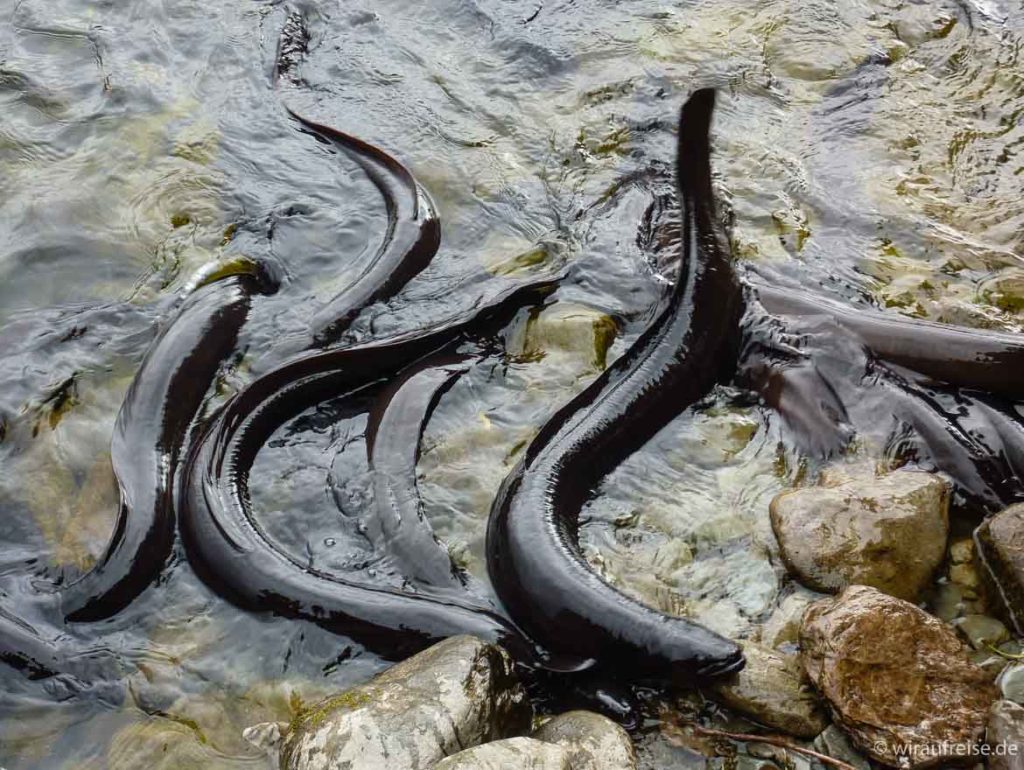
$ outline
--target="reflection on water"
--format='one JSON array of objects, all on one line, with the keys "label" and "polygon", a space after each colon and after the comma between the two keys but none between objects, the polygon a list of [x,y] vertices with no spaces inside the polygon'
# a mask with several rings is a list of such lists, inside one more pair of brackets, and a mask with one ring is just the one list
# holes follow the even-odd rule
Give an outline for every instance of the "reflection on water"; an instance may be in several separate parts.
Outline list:
[{"label": "reflection on water", "polygon": [[[505,333],[506,353],[485,358],[445,394],[424,435],[420,486],[430,518],[458,561],[482,577],[482,528],[494,489],[546,416],[594,377],[600,361],[623,351],[653,315],[674,250],[641,233],[645,213],[665,189],[673,158],[672,117],[689,90],[710,84],[724,89],[715,128],[717,184],[731,220],[734,250],[747,269],[852,303],[939,321],[1014,331],[1024,328],[1024,254],[1022,10],[999,0],[811,2],[560,2],[534,7],[488,0],[421,3],[395,0],[338,4],[301,1],[315,32],[295,107],[384,147],[407,163],[438,204],[445,236],[439,257],[394,300],[363,313],[351,335],[377,338],[449,315],[500,278],[574,267],[551,308],[518,318]],[[320,302],[334,295],[374,253],[384,220],[378,197],[359,169],[295,128],[270,91],[269,71],[286,10],[271,0],[149,0],[130,5],[76,0],[0,0],[0,592],[13,608],[39,578],[76,574],[102,549],[115,515],[108,440],[121,397],[159,323],[198,269],[243,256],[281,264],[285,285],[276,296],[257,298],[239,358],[224,369],[214,399],[240,386],[276,340],[300,335]],[[118,697],[80,695],[0,669],[0,764],[10,768],[252,767],[261,761],[237,739],[241,726],[267,718],[285,719],[300,702],[366,677],[384,663],[358,646],[305,623],[243,614],[209,593],[178,553],[159,583],[111,621],[72,628],[71,635],[132,660],[128,689]],[[746,636],[785,591],[766,517],[769,497],[807,472],[776,419],[729,388],[721,388],[612,474],[587,509],[583,536],[589,557],[608,579],[667,611],[692,614],[726,633]],[[365,419],[323,408],[261,454],[252,481],[258,511],[279,543],[321,567],[344,570],[359,560],[360,442]],[[866,440],[856,450],[870,455],[882,449]]]}]

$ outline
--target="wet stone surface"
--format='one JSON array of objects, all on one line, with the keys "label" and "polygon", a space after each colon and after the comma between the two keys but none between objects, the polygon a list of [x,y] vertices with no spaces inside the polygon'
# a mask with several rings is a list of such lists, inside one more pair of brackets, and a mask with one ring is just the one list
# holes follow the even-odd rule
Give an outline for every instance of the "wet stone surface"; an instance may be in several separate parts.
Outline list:
[{"label": "wet stone surface", "polygon": [[[989,708],[999,694],[987,673],[968,659],[968,648],[950,627],[909,603],[864,586],[850,586],[837,597],[816,602],[804,616],[800,638],[802,661],[811,681],[827,702],[834,721],[848,734],[856,748],[878,762],[891,766],[924,767],[943,763],[945,757],[928,748],[944,744],[973,744],[982,738]],[[910,757],[898,754],[909,746]]]},{"label": "wet stone surface", "polygon": [[806,585],[815,590],[834,593],[851,584],[869,585],[898,598],[914,600],[930,582],[945,555],[948,530],[949,483],[939,477],[925,473],[901,471],[879,477],[863,476],[843,481],[833,486],[809,487],[783,492],[771,502],[771,520],[785,565]]}]

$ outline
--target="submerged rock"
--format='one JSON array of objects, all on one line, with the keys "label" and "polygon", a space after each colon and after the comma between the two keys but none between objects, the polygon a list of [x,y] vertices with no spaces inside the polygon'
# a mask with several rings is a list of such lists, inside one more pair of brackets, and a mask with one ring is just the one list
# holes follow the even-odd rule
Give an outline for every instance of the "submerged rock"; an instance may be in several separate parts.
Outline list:
[{"label": "submerged rock", "polygon": [[819,734],[825,727],[828,721],[817,696],[811,687],[796,656],[784,654],[747,641],[743,646],[746,665],[743,670],[714,685],[713,692],[721,702],[767,726],[799,737],[810,738]]},{"label": "submerged rock", "polygon": [[1019,635],[1024,635],[1024,504],[1018,504],[1008,508],[985,521],[975,531],[975,541],[983,579],[987,582],[996,605]]},{"label": "submerged rock", "polygon": [[425,770],[449,755],[476,744],[527,731],[532,713],[524,691],[514,675],[510,657],[498,647],[470,636],[449,638],[383,672],[368,683],[323,701],[296,717],[281,747],[281,767],[287,770],[331,770],[344,767],[348,770]]},{"label": "submerged rock", "polygon": [[[577,766],[572,763],[570,752],[562,746],[524,737],[515,737],[485,744],[464,750],[445,759],[435,765],[433,770],[577,770]],[[399,768],[397,764],[388,768]]]},{"label": "submerged rock", "polygon": [[772,613],[762,626],[760,630],[760,644],[775,649],[787,647],[795,647],[798,641],[800,627],[804,613],[809,605],[821,596],[804,590],[800,590],[787,596]]},{"label": "submerged rock", "polygon": [[987,673],[969,660],[967,647],[948,626],[908,602],[894,598],[867,586],[851,586],[837,597],[818,601],[807,610],[801,629],[801,657],[810,680],[827,701],[835,722],[847,732],[856,747],[878,762],[895,767],[925,767],[950,760],[935,749],[944,745],[972,745],[982,737],[989,707],[998,694]]},{"label": "submerged rock", "polygon": [[850,479],[832,486],[795,489],[778,494],[770,506],[772,527],[778,540],[783,561],[802,583],[816,590],[833,593],[853,584],[869,585],[898,598],[913,599],[926,587],[945,556],[948,531],[949,484],[938,476],[921,472],[900,471],[880,477],[864,476]]},{"label": "submerged rock", "polygon": [[990,753],[987,763],[988,770],[1024,770],[1024,707],[1012,702],[1003,700],[995,702],[990,711],[986,732],[986,740],[990,748]]},{"label": "submerged rock", "polygon": [[533,738],[560,746],[568,752],[571,770],[636,770],[637,764],[636,754],[630,737],[622,727],[604,716],[589,711],[571,711],[553,717],[534,732]]}]

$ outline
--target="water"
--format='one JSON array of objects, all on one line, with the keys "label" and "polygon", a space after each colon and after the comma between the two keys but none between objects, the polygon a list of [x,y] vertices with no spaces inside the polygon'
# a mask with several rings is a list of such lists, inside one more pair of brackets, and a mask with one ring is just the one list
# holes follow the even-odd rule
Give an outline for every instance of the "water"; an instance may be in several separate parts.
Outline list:
[{"label": "water", "polygon": [[[383,146],[405,162],[438,203],[445,239],[436,260],[392,301],[364,312],[349,336],[369,340],[445,317],[500,281],[573,267],[553,306],[532,321],[526,311],[504,333],[508,355],[489,355],[444,396],[424,434],[420,486],[431,521],[458,561],[481,577],[484,521],[495,487],[547,415],[593,378],[601,366],[587,324],[597,319],[615,357],[648,322],[673,268],[671,252],[640,232],[644,213],[671,173],[674,113],[691,89],[714,85],[722,90],[714,131],[716,180],[741,268],[862,306],[973,327],[1020,331],[1024,317],[1023,64],[1024,7],[1010,2],[592,2],[279,3],[250,0],[103,2],[80,0],[0,0],[0,588],[15,611],[36,582],[86,569],[103,550],[117,509],[108,446],[117,408],[150,340],[200,269],[244,257],[275,262],[286,278],[278,295],[257,299],[237,357],[224,365],[208,408],[251,378],[274,343],[300,335],[319,304],[334,295],[374,253],[385,219],[378,195],[356,165],[330,152],[288,119],[269,83],[278,33],[291,9],[308,14],[314,38],[292,104],[309,115]],[[10,768],[261,767],[263,760],[238,737],[243,725],[287,717],[302,703],[365,678],[386,664],[359,645],[309,624],[239,612],[202,585],[179,550],[158,583],[112,620],[69,630],[83,643],[132,661],[125,696],[80,695],[0,669],[0,766]],[[584,543],[594,563],[609,579],[667,611],[686,611],[728,634],[747,636],[787,589],[767,520],[767,501],[808,472],[777,417],[725,386],[615,471],[585,512]],[[362,415],[332,414],[292,426],[259,457],[252,486],[260,517],[281,545],[317,566],[338,570],[366,568],[359,519]],[[575,338],[544,331],[566,308],[578,308]],[[872,459],[885,449],[866,440],[856,450]]]}]

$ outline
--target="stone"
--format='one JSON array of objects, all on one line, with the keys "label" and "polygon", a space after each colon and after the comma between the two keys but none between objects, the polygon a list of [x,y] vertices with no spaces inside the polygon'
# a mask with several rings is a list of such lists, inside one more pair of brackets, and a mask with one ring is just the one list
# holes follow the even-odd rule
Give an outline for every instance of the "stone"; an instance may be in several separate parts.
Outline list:
[{"label": "stone", "polygon": [[1024,705],[1024,664],[1020,663],[1016,663],[1006,667],[999,676],[997,683],[1004,699],[1020,704]]},{"label": "stone", "polygon": [[986,733],[986,740],[990,752],[987,762],[988,770],[1024,770],[1024,707],[1014,702],[1004,700],[995,702],[990,710]]},{"label": "stone", "polygon": [[592,308],[570,303],[561,302],[551,305],[529,320],[525,332],[525,337],[518,348],[521,356],[541,356],[557,352],[571,355],[586,363],[591,371],[602,371],[606,365],[607,354],[617,335],[617,325],[611,317]]},{"label": "stone", "polygon": [[809,679],[825,699],[835,723],[847,733],[855,747],[874,760],[893,767],[921,768],[944,762],[948,758],[935,753],[934,747],[944,745],[971,745],[982,737],[989,707],[998,694],[987,673],[969,660],[967,647],[947,625],[912,604],[866,586],[850,586],[837,597],[816,602],[805,613],[800,635],[801,657]]},{"label": "stone", "polygon": [[813,745],[816,750],[836,759],[846,762],[858,770],[871,770],[871,765],[869,761],[855,750],[846,734],[837,726],[830,724],[815,739]]},{"label": "stone", "polygon": [[952,565],[949,570],[949,578],[951,582],[961,587],[966,598],[973,598],[981,584],[980,576],[972,563],[967,562]]},{"label": "stone", "polygon": [[1009,639],[1009,633],[1004,625],[997,619],[978,614],[970,614],[956,620],[953,625],[976,650],[986,650],[992,647],[996,647],[1003,642]]},{"label": "stone", "polygon": [[577,710],[558,715],[547,721],[536,730],[532,737],[538,740],[559,745],[568,751],[572,770],[637,770],[637,759],[632,740],[622,727],[606,717],[592,712]]},{"label": "stone", "polygon": [[815,600],[816,596],[809,592],[802,591],[788,595],[773,612],[761,628],[760,643],[766,647],[777,649],[786,646],[791,646],[795,647],[798,641],[800,627],[803,615],[807,607]]},{"label": "stone", "polygon": [[964,607],[964,598],[962,589],[954,583],[944,582],[933,589],[928,603],[932,614],[944,621],[951,622],[962,614]]},{"label": "stone", "polygon": [[968,538],[958,540],[951,543],[949,550],[950,560],[952,564],[958,564],[969,563],[973,561],[974,551],[974,544],[972,540]]},{"label": "stone", "polygon": [[945,557],[948,531],[949,483],[937,476],[923,472],[899,471],[881,477],[861,476],[827,487],[808,487],[781,492],[770,504],[771,523],[780,547],[780,554],[787,567],[804,585],[821,592],[834,593],[851,584],[869,585],[896,597],[912,600],[927,586]]},{"label": "stone", "polygon": [[989,518],[975,530],[974,536],[981,575],[990,589],[989,593],[1017,635],[1024,635],[1024,504],[1016,504]]},{"label": "stone", "polygon": [[811,687],[796,656],[785,654],[751,642],[743,642],[746,665],[741,671],[712,685],[711,691],[716,700],[771,728],[799,737],[810,738],[820,733],[827,724],[827,718],[818,697]]},{"label": "stone", "polygon": [[523,733],[528,729],[532,715],[525,693],[514,674],[510,657],[498,647],[469,636],[449,638],[383,672],[369,682],[323,701],[295,717],[281,747],[281,770],[325,770],[341,767],[351,770],[425,770],[451,754],[476,744]]},{"label": "stone", "polygon": [[[571,762],[569,750],[559,745],[524,737],[515,737],[492,742],[464,750],[445,759],[434,765],[434,770],[576,770],[576,766]],[[388,766],[398,769],[398,765]]]}]

